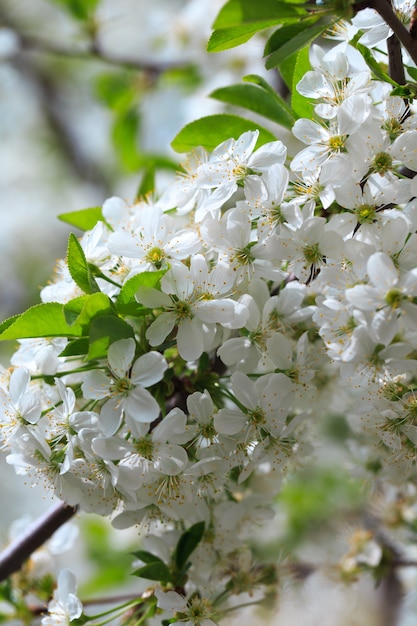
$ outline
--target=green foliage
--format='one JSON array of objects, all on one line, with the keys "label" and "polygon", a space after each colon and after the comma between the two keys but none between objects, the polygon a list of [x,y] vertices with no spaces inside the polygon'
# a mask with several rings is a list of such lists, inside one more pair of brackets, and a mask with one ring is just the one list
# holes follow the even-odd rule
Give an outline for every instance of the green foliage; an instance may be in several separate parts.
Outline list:
[{"label": "green foliage", "polygon": [[[261,82],[261,77],[256,77],[259,81],[256,86],[252,84],[239,84],[217,89],[210,94],[210,97],[232,105],[239,106],[254,112],[291,130],[295,120],[290,109],[283,99],[270,88],[266,81]],[[265,86],[268,85],[269,89]]]},{"label": "green foliage", "polygon": [[291,478],[284,486],[278,498],[278,502],[287,517],[287,532],[281,544],[287,549],[291,549],[307,537],[311,538],[313,532],[318,533],[323,531],[339,517],[349,511],[358,510],[364,502],[363,484],[353,480],[349,474],[333,467],[319,467]]},{"label": "green foliage", "polygon": [[406,66],[406,69],[411,78],[415,81],[417,81],[417,68],[410,66]]},{"label": "green foliage", "polygon": [[67,262],[69,271],[73,280],[84,292],[88,294],[100,291],[99,287],[96,282],[92,273],[84,252],[76,236],[71,233],[69,237],[67,252]]},{"label": "green foliage", "polygon": [[372,73],[374,78],[378,80],[389,83],[394,86],[398,86],[398,83],[389,76],[383,69],[382,65],[376,61],[369,48],[358,43],[359,42],[352,41],[351,44],[354,45],[361,54],[370,69]]},{"label": "green foliage", "polygon": [[150,580],[159,581],[164,585],[170,584],[177,588],[182,588],[187,581],[187,571],[191,564],[188,560],[203,538],[205,527],[205,522],[198,522],[185,531],[180,537],[169,564],[164,563],[159,557],[149,552],[141,550],[136,551],[132,554],[146,564],[134,571],[133,575]]},{"label": "green foliage", "polygon": [[58,215],[58,218],[62,221],[85,231],[91,230],[96,225],[98,221],[104,221],[101,207],[92,207],[84,209],[66,213]]},{"label": "green foliage", "polygon": [[[270,38],[268,49],[270,52],[265,64],[267,69],[272,69],[278,66],[289,57],[307,46],[329,28],[336,20],[330,22],[324,18],[318,22],[314,17],[309,19],[307,28],[302,21],[295,30],[292,25],[279,29],[276,36],[271,42]],[[272,51],[272,42],[277,46]],[[280,33],[283,37],[281,40]]]},{"label": "green foliage", "polygon": [[155,189],[155,173],[156,168],[154,163],[151,162],[148,167],[144,167],[141,180],[136,196],[139,199],[154,191]]},{"label": "green foliage", "polygon": [[94,318],[91,322],[89,330],[89,338],[90,344],[87,359],[106,358],[109,346],[116,341],[127,338],[134,338],[134,332],[132,327],[122,319],[114,315],[103,315]]},{"label": "green foliage", "polygon": [[260,31],[290,19],[298,19],[300,9],[285,3],[280,3],[275,0],[264,0],[260,3],[255,3],[251,0],[229,0],[219,13],[213,25],[214,31],[209,40],[207,48],[209,52],[217,52],[237,46],[247,41],[255,34]]},{"label": "green foliage", "polygon": [[198,522],[192,526],[182,534],[178,542],[175,552],[175,564],[178,570],[181,571],[187,568],[189,558],[203,538],[205,527],[205,522]]},{"label": "green foliage", "polygon": [[[268,69],[275,67],[275,59],[280,56],[282,49],[286,51],[295,37],[299,36],[305,31],[309,31],[318,21],[319,17],[314,15],[305,18],[297,23],[288,24],[281,27],[272,34],[265,45],[264,54],[266,58],[266,65]],[[292,90],[292,72],[290,80],[286,75],[288,72],[287,65],[291,63],[291,59],[296,59],[297,55],[296,52],[284,54],[278,65],[280,72],[289,89]]]},{"label": "green foliage", "polygon": [[118,587],[122,588],[128,583],[130,576],[131,556],[126,553],[126,549],[116,549],[114,539],[114,533],[108,521],[95,515],[82,516],[81,523],[81,530],[87,558],[92,571],[87,581],[81,587],[80,594],[87,596],[102,594],[103,590]]},{"label": "green foliage", "polygon": [[199,146],[203,146],[206,150],[211,151],[222,142],[232,137],[236,139],[244,132],[250,130],[259,130],[259,138],[257,143],[257,147],[271,141],[276,140],[276,137],[268,130],[261,127],[257,124],[236,115],[226,114],[218,114],[204,117],[190,123],[185,126],[176,136],[170,145],[178,152],[188,152]]},{"label": "green foliage", "polygon": [[139,288],[144,286],[156,288],[163,275],[166,273],[166,270],[160,270],[156,271],[143,272],[132,277],[125,282],[120,292],[116,301],[116,309],[121,314],[132,315],[139,316],[149,311],[137,302],[135,295]]},{"label": "green foliage", "polygon": [[229,0],[222,8],[217,16],[213,25],[213,29],[228,28],[242,24],[258,23],[265,22],[269,25],[276,23],[281,23],[282,19],[290,17],[294,18],[299,14],[299,10],[289,3],[280,2],[277,0],[262,0],[262,2],[256,3],[251,0]]},{"label": "green foliage", "polygon": [[82,21],[85,21],[91,18],[100,1],[101,0],[53,0],[54,3],[57,4],[65,9],[75,18]]},{"label": "green foliage", "polygon": [[417,97],[417,84],[409,83],[405,85],[399,85],[392,90],[391,95],[398,96],[411,102]]},{"label": "green foliage", "polygon": [[138,569],[133,572],[133,575],[150,580],[156,581],[160,581],[164,585],[169,583],[173,583],[171,573],[168,567],[164,562],[159,559],[157,560],[149,563]]},{"label": "green foliage", "polygon": [[89,295],[81,296],[71,300],[63,306],[64,315],[69,325],[77,324],[85,328],[87,328],[92,319],[98,315],[111,314],[114,308],[112,303],[108,296],[100,292]]},{"label": "green foliage", "polygon": [[137,87],[134,80],[135,76],[132,72],[122,71],[116,72],[108,72],[100,74],[95,81],[95,92],[96,96],[101,102],[114,111],[123,111],[131,107],[137,97]]},{"label": "green foliage", "polygon": [[72,323],[68,325],[64,312],[64,308],[62,304],[53,302],[39,304],[32,307],[20,315],[5,320],[0,326],[0,340],[12,340],[24,338],[63,337],[79,337],[82,333],[82,329],[80,325]]},{"label": "green foliage", "polygon": [[121,163],[127,171],[137,171],[140,158],[138,150],[138,142],[140,126],[140,115],[139,111],[136,107],[132,107],[119,113],[115,116],[111,135],[114,146],[118,154]]},{"label": "green foliage", "polygon": [[303,96],[296,91],[296,86],[303,76],[311,67],[309,60],[309,55],[308,48],[305,48],[300,51],[292,55],[283,61],[279,68],[281,74],[291,93],[291,104],[294,114],[298,117],[305,117],[310,118],[314,116],[314,106]]},{"label": "green foliage", "polygon": [[[120,70],[100,74],[95,82],[95,94],[98,100],[110,110],[112,116],[111,139],[120,164],[125,171],[134,173],[144,167],[141,187],[138,192],[138,196],[143,195],[154,189],[154,183],[153,177],[156,168],[176,170],[178,165],[171,159],[165,156],[156,154],[147,154],[142,151],[140,145],[141,118],[140,105],[142,97],[152,86],[152,82],[136,70]],[[182,76],[186,76],[185,69]]]}]

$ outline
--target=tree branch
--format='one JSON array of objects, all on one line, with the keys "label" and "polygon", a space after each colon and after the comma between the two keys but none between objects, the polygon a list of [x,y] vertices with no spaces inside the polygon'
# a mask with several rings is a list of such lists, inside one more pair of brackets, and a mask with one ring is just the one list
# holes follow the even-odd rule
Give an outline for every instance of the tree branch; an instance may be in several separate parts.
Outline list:
[{"label": "tree branch", "polygon": [[74,59],[97,60],[112,65],[145,72],[154,79],[164,72],[171,69],[184,68],[184,62],[179,63],[171,62],[155,62],[142,60],[129,57],[113,56],[106,53],[95,43],[86,49],[78,49],[70,48],[38,38],[18,33],[20,38],[21,47],[25,50]]},{"label": "tree branch", "polygon": [[401,85],[405,85],[406,81],[404,67],[402,57],[401,43],[395,34],[394,34],[388,38],[387,43],[389,66],[389,74],[391,78]]},{"label": "tree branch", "polygon": [[373,8],[380,15],[395,34],[401,43],[405,48],[416,65],[417,63],[417,42],[404,25],[398,18],[387,0],[366,0],[368,1],[358,3],[354,5],[355,9]]},{"label": "tree branch", "polygon": [[33,523],[24,534],[7,547],[0,555],[0,582],[6,579],[13,573],[19,570],[23,564],[31,555],[38,548],[53,535],[54,532],[75,515],[78,509],[68,505],[64,502],[59,502],[50,510]]}]

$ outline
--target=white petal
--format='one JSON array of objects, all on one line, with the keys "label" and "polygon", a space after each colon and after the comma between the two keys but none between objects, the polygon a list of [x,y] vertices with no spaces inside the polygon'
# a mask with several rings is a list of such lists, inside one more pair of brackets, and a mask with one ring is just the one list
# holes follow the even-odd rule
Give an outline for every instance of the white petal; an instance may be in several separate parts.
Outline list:
[{"label": "white petal", "polygon": [[156,308],[168,308],[171,304],[171,298],[167,294],[160,291],[154,288],[143,286],[138,289],[135,295],[137,301],[142,304],[146,307],[151,309]]},{"label": "white petal", "polygon": [[144,387],[148,387],[160,381],[163,377],[168,365],[164,357],[158,352],[153,351],[143,355],[136,360],[132,369],[131,380],[134,385],[141,385]]},{"label": "white petal", "polygon": [[393,262],[389,256],[382,252],[377,252],[370,256],[367,265],[367,272],[373,284],[382,292],[386,292],[393,288],[398,282],[398,274]]},{"label": "white petal", "polygon": [[28,385],[30,380],[30,376],[29,371],[25,368],[18,368],[12,372],[10,379],[9,386],[9,390],[10,398],[15,405],[19,400],[20,396],[24,394]]},{"label": "white petal", "polygon": [[221,409],[214,417],[214,424],[215,428],[219,433],[229,435],[233,435],[239,433],[243,428],[246,423],[247,419],[245,415],[237,410]]},{"label": "white petal", "polygon": [[180,355],[184,360],[189,361],[195,360],[199,358],[203,352],[204,348],[203,343],[203,335],[201,326],[198,322],[198,320],[184,320],[179,325],[177,335],[177,341],[178,351]]},{"label": "white petal", "polygon": [[97,370],[91,371],[93,372],[88,372],[85,376],[85,380],[82,386],[82,390],[84,398],[89,399],[101,399],[107,397],[109,394],[109,390],[111,382],[108,376],[104,372]]},{"label": "white petal", "polygon": [[125,377],[131,366],[135,353],[136,343],[133,338],[125,338],[127,339],[122,339],[115,342],[110,345],[108,351],[108,360],[111,371],[119,378]]},{"label": "white petal", "polygon": [[145,389],[141,387],[136,387],[129,395],[124,404],[124,408],[126,412],[126,416],[131,418],[131,420],[141,423],[149,423],[155,420],[159,416],[160,410],[159,405],[150,393]]},{"label": "white petal", "polygon": [[158,346],[161,344],[174,328],[176,319],[174,314],[168,313],[161,313],[146,331],[146,337],[149,341],[151,346]]},{"label": "white petal", "polygon": [[240,402],[246,407],[252,410],[256,408],[259,400],[255,385],[255,383],[247,376],[241,372],[237,372],[232,375],[231,379],[233,391]]}]

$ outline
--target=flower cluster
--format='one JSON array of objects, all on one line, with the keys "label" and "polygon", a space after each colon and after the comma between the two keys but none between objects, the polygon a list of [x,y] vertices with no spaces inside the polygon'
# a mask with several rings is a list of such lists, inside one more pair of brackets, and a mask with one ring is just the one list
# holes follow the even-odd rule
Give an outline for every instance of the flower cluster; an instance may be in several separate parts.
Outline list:
[{"label": "flower cluster", "polygon": [[[394,482],[400,467],[402,480],[414,477],[417,454],[417,208],[415,179],[405,178],[405,168],[417,171],[417,118],[401,98],[390,95],[389,85],[373,80],[359,53],[349,47],[327,53],[313,45],[311,57],[312,68],[298,84],[299,93],[314,101],[316,120],[298,119],[292,131],[301,148],[291,159],[281,140],[259,146],[259,131],[249,131],[216,147],[211,153],[201,148],[191,154],[177,178],[158,199],[140,199],[131,205],[116,196],[106,201],[94,226],[69,247],[68,258],[60,262],[55,280],[41,291],[43,304],[62,305],[70,333],[56,338],[21,339],[10,370],[0,374],[0,444],[18,473],[48,483],[60,498],[87,511],[111,516],[116,529],[144,522],[149,525],[204,522],[210,531],[199,547],[191,576],[209,594],[214,581],[224,578],[252,524],[268,516],[270,502],[279,491],[284,472],[312,452],[311,432],[329,405],[348,415],[352,428],[352,453]],[[188,616],[198,599],[188,602],[173,591],[157,593],[159,607]],[[65,604],[58,593],[53,610],[79,617],[80,605]],[[349,388],[349,401],[341,408],[340,387]],[[210,605],[202,614],[201,623],[213,624]],[[84,273],[75,268],[76,255]]]}]

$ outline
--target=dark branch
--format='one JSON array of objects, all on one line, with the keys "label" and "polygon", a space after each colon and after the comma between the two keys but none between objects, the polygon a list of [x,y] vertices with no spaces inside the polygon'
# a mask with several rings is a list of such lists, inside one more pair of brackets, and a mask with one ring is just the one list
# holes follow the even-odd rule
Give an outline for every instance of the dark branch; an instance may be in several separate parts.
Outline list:
[{"label": "dark branch", "polygon": [[389,66],[389,74],[391,78],[401,85],[405,85],[406,81],[404,68],[402,56],[401,44],[399,40],[395,34],[394,34],[388,38],[387,43]]},{"label": "dark branch", "polygon": [[417,41],[412,37],[410,33],[404,25],[398,18],[394,12],[392,6],[385,0],[371,0],[367,5],[377,11],[387,24],[393,31],[401,43],[406,49],[415,63],[417,64]]},{"label": "dark branch", "polygon": [[63,502],[59,503],[33,523],[24,534],[6,548],[0,555],[0,581],[4,580],[12,574],[20,569],[25,561],[29,558],[34,551],[40,547],[52,536],[54,532],[70,519],[77,512],[77,508],[70,506]]},{"label": "dark branch", "polygon": [[137,70],[145,72],[154,79],[167,70],[173,69],[184,68],[184,62],[176,63],[175,62],[167,63],[149,61],[128,57],[110,55],[101,49],[96,43],[86,49],[80,49],[70,48],[38,38],[19,33],[21,46],[25,50],[63,57],[77,59],[102,61],[104,63],[128,69]]}]

